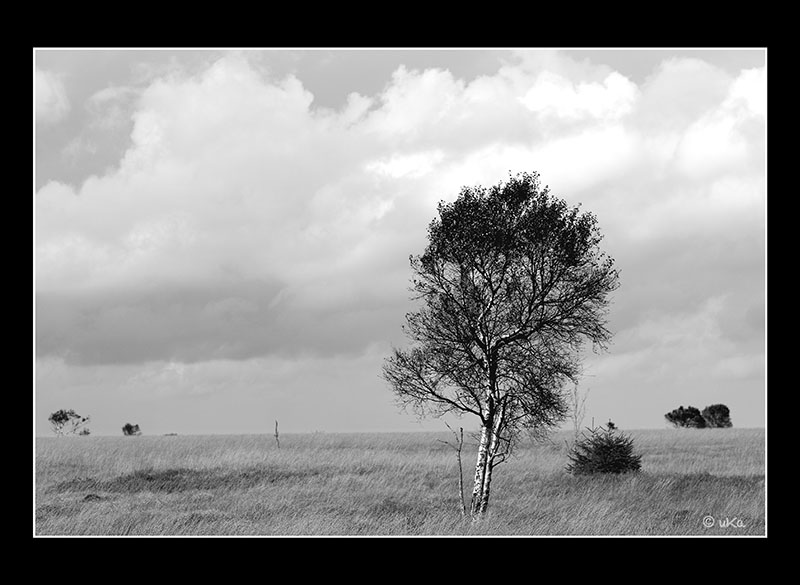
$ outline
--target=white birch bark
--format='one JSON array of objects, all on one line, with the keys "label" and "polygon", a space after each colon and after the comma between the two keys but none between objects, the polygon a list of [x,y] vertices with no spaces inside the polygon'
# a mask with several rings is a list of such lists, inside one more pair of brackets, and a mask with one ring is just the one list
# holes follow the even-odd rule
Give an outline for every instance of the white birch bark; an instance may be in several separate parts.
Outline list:
[{"label": "white birch bark", "polygon": [[501,411],[496,418],[492,426],[486,456],[486,464],[481,493],[481,500],[477,510],[480,515],[484,514],[488,506],[492,473],[494,465],[494,459],[499,447],[499,433],[503,420],[503,412]]},{"label": "white birch bark", "polygon": [[480,508],[483,497],[484,482],[487,469],[488,459],[488,449],[491,431],[487,426],[483,426],[481,430],[481,435],[476,466],[471,503],[471,514],[473,518],[480,512]]}]

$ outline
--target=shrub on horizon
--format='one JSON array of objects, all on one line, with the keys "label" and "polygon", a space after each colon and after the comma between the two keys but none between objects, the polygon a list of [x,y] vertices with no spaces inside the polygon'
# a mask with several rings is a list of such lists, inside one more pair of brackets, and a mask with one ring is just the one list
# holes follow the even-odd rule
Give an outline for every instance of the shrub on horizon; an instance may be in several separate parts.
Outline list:
[{"label": "shrub on horizon", "polygon": [[130,423],[126,423],[122,428],[122,431],[125,436],[137,436],[141,435],[141,431],[138,424],[134,425]]},{"label": "shrub on horizon", "polygon": [[702,416],[706,422],[706,426],[712,428],[728,428],[732,427],[732,423],[730,419],[730,410],[725,404],[714,404],[706,407],[702,412]]},{"label": "shrub on horizon", "polygon": [[685,408],[681,405],[680,407],[664,415],[666,420],[677,428],[683,427],[686,428],[706,428],[706,421],[697,407],[689,406]]},{"label": "shrub on horizon", "polygon": [[695,407],[689,406],[685,408],[682,406],[664,415],[666,420],[676,428],[728,428],[732,427],[729,408],[723,404],[714,404],[708,406],[701,411]]}]

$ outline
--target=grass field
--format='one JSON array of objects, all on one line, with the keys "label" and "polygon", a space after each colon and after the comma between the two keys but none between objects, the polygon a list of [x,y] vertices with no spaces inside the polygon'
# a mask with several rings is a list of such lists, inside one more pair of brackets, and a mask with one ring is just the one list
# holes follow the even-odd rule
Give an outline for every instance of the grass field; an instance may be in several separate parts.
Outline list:
[{"label": "grass field", "polygon": [[[488,515],[480,524],[463,521],[458,510],[456,451],[438,440],[452,440],[450,433],[360,434],[282,434],[280,450],[271,435],[36,438],[34,535],[46,535],[506,535],[675,535],[732,536],[765,534],[765,433],[763,429],[668,430],[630,431],[637,453],[642,454],[642,472],[620,476],[574,477],[566,473],[568,433],[554,433],[550,442],[521,445],[513,458],[495,469]],[[476,447],[468,442],[463,454],[465,490],[469,491]],[[715,518],[712,527],[703,526],[706,515]]]}]

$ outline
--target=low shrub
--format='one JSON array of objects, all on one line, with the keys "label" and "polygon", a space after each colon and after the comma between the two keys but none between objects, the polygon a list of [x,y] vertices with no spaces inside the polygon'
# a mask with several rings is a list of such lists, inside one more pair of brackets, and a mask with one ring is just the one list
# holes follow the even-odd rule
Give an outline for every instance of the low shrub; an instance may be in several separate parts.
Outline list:
[{"label": "low shrub", "polygon": [[615,473],[638,472],[641,467],[641,455],[635,455],[633,448],[633,439],[615,428],[600,428],[588,429],[588,435],[585,431],[575,442],[568,453],[569,463],[566,468],[567,472],[577,475],[600,473]]}]

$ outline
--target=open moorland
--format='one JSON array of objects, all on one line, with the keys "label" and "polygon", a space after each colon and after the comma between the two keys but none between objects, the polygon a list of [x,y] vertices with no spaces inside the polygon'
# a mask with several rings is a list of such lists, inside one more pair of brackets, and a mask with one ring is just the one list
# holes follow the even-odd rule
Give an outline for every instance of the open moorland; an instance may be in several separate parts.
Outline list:
[{"label": "open moorland", "polygon": [[[765,484],[765,429],[667,429],[629,432],[643,465],[640,474],[573,476],[564,471],[571,433],[554,433],[549,441],[519,445],[512,458],[495,469],[487,518],[476,524],[462,519],[459,509],[458,466],[451,433],[281,434],[279,449],[271,435],[97,437],[37,438],[35,446],[35,488],[34,535],[236,535],[295,536],[318,535],[365,536],[695,535],[710,536],[766,535]],[[469,492],[476,448],[473,441],[466,440],[463,453],[465,492]]]}]

